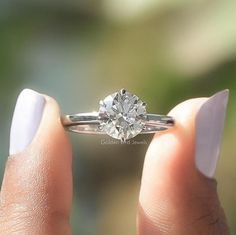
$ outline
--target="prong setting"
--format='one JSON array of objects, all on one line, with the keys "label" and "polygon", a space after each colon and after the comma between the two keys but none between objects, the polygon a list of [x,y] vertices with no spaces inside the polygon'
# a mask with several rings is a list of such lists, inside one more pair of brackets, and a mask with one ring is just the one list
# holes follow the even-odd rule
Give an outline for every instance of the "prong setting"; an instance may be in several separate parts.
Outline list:
[{"label": "prong setting", "polygon": [[120,91],[120,93],[124,95],[126,92],[126,91],[123,87]]},{"label": "prong setting", "polygon": [[136,136],[142,131],[145,124],[146,110],[146,103],[140,100],[137,96],[132,94],[124,89],[121,90],[112,94],[108,96],[103,100],[98,103],[100,104],[99,115],[100,117],[104,116],[108,118],[101,120],[102,130],[112,137],[120,140],[125,141]]}]

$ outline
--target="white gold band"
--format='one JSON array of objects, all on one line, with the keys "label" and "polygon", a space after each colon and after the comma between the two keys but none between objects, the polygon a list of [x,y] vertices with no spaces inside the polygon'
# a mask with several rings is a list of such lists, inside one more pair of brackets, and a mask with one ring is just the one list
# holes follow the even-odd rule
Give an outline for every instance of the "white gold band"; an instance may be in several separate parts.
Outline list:
[{"label": "white gold band", "polygon": [[[91,112],[89,113],[82,113],[70,115],[66,115],[62,117],[62,122],[65,127],[70,131],[78,133],[91,134],[107,134],[100,127],[101,122],[105,120],[100,116],[98,112]],[[155,133],[155,132],[159,131],[163,131],[168,129],[173,126],[175,122],[173,118],[169,116],[154,114],[146,114],[146,115],[143,119],[144,123],[144,127],[140,133],[141,134]]]}]

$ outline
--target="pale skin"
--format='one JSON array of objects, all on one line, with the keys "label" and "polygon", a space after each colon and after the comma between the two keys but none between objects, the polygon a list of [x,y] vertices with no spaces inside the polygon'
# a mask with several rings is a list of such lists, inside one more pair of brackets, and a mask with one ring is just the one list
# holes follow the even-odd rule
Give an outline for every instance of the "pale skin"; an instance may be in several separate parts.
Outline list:
[{"label": "pale skin", "polygon": [[[205,177],[196,169],[194,160],[195,140],[195,117],[198,110],[207,98],[199,98],[186,101],[175,107],[170,113],[176,120],[176,126],[167,132],[160,133],[155,135],[149,147],[145,157],[137,214],[137,235],[212,235],[226,235],[230,234],[221,204],[218,198],[215,180]],[[7,160],[4,177],[2,184],[0,198],[0,234],[6,235],[19,234],[30,235],[34,234],[53,235],[71,235],[71,229],[69,221],[72,203],[72,151],[69,139],[60,121],[60,110],[55,100],[45,95],[47,101],[42,120],[36,136],[28,148],[21,152],[11,156]]]}]

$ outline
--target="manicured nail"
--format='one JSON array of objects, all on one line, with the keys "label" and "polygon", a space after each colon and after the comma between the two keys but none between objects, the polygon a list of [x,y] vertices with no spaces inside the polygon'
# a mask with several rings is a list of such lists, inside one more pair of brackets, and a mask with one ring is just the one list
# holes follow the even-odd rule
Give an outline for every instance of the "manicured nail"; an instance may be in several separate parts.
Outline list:
[{"label": "manicured nail", "polygon": [[10,146],[9,151],[10,155],[18,153],[22,151],[30,144],[34,137],[38,129],[42,116],[45,104],[45,98],[40,94],[32,90],[28,89],[24,89],[20,94],[17,100],[13,116],[11,128],[10,133]]},{"label": "manicured nail", "polygon": [[196,165],[200,172],[206,176],[211,178],[214,176],[216,168],[220,153],[222,136],[223,134],[225,117],[226,113],[229,94],[229,90],[225,90],[218,93],[211,97],[203,104],[198,113],[196,119],[196,152],[195,159]]}]

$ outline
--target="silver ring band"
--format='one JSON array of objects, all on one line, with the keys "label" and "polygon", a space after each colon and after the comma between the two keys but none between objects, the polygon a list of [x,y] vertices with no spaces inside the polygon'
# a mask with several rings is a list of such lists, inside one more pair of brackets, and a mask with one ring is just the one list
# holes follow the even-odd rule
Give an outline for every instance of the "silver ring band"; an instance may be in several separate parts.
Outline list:
[{"label": "silver ring band", "polygon": [[[62,118],[62,122],[65,127],[70,131],[78,133],[91,134],[106,134],[100,127],[102,121],[104,121],[102,117],[101,116],[100,117],[98,112],[92,112],[88,113],[82,113],[70,115],[63,116]],[[154,114],[146,114],[146,116],[144,119],[144,127],[140,134],[145,134],[154,133],[158,131],[163,131],[168,129],[173,126],[175,122],[173,118],[169,116]]]},{"label": "silver ring band", "polygon": [[119,139],[123,142],[134,137],[139,134],[144,134],[153,133],[159,131],[163,131],[168,129],[173,126],[175,122],[173,118],[168,116],[147,113],[146,108],[146,103],[139,99],[136,95],[132,94],[124,89],[121,90],[105,97],[105,99],[99,102],[100,107],[98,112],[82,113],[71,115],[67,115],[62,118],[62,122],[65,127],[70,131],[78,133],[95,134],[107,134],[115,139]]}]

